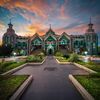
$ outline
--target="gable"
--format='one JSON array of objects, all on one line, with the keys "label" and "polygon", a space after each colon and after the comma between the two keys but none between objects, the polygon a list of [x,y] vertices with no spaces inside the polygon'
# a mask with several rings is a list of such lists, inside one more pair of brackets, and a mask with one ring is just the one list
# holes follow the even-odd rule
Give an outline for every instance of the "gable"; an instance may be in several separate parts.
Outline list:
[{"label": "gable", "polygon": [[55,37],[50,35],[51,36],[47,36],[45,39],[45,41],[56,41],[56,38]]},{"label": "gable", "polygon": [[69,38],[64,35],[62,35],[59,40],[59,41],[66,40],[64,41],[69,42]]},{"label": "gable", "polygon": [[42,44],[42,40],[38,37],[35,37],[32,41],[31,39],[31,44],[38,45]]}]

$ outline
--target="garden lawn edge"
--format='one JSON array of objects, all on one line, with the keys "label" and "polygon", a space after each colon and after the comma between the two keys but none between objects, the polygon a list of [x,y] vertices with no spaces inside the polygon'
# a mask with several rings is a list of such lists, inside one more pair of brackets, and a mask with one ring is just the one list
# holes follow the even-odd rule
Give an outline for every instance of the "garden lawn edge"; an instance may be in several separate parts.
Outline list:
[{"label": "garden lawn edge", "polygon": [[69,78],[70,80],[79,92],[85,100],[95,100],[91,94],[78,82],[74,77],[73,75],[69,74]]},{"label": "garden lawn edge", "polygon": [[10,75],[17,71],[21,69],[27,65],[27,63],[26,63],[24,64],[23,64],[19,66],[8,71],[1,74],[2,75]]},{"label": "garden lawn edge", "polygon": [[97,73],[97,72],[90,69],[84,66],[77,63],[73,63],[74,65],[85,70],[86,71],[90,73]]},{"label": "garden lawn edge", "polygon": [[31,66],[32,65],[42,65],[45,61],[47,57],[45,57],[43,61],[38,63],[38,62],[36,63],[32,62],[34,63],[31,62],[26,64]]},{"label": "garden lawn edge", "polygon": [[73,64],[70,62],[60,62],[54,55],[54,57],[56,60],[58,64]]},{"label": "garden lawn edge", "polygon": [[30,75],[23,83],[17,90],[11,97],[9,100],[19,100],[19,99],[23,93],[24,93],[27,88],[31,83],[33,79],[32,75]]},{"label": "garden lawn edge", "polygon": [[28,65],[40,65],[44,63],[46,59],[46,56],[45,59],[40,63],[26,63],[17,67],[6,72],[1,74],[2,75],[10,75],[14,73],[19,70]]}]

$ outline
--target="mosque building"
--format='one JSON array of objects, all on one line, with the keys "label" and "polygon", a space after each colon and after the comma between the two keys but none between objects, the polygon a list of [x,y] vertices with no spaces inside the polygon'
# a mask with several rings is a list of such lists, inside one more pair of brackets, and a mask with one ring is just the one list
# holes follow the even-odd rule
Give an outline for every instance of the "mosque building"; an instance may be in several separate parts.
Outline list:
[{"label": "mosque building", "polygon": [[7,25],[9,26],[6,33],[4,33],[2,40],[3,44],[6,45],[11,44],[15,51],[17,51],[15,50],[19,51],[20,54],[27,55],[31,54],[36,51],[39,50],[43,50],[46,54],[50,55],[48,54],[53,54],[57,51],[60,51],[64,53],[74,52],[82,54],[81,53],[85,52],[86,50],[89,55],[97,55],[98,51],[98,35],[96,34],[94,28],[93,30],[93,25],[90,20],[90,23],[88,24],[88,28],[84,34],[82,35],[70,35],[64,32],[60,35],[57,34],[52,30],[51,25],[49,29],[45,34],[46,35],[41,36],[37,33],[36,33],[32,36],[30,37],[18,36],[15,32],[13,28],[13,26],[11,22]]}]

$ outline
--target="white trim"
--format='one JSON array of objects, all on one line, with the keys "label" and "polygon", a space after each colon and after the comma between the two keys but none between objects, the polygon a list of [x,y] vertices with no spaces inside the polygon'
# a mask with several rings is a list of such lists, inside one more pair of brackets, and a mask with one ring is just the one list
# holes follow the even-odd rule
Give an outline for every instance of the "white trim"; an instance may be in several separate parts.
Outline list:
[{"label": "white trim", "polygon": [[59,41],[63,35],[70,40],[70,38],[65,32],[63,33],[62,33],[58,39]]}]

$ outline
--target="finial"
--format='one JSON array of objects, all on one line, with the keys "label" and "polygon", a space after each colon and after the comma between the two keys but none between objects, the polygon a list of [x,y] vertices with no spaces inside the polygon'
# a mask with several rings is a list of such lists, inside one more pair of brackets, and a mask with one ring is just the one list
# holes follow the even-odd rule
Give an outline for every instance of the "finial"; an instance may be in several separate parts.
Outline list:
[{"label": "finial", "polygon": [[12,27],[13,26],[11,22],[12,18],[9,19],[10,21],[8,25],[11,29]]},{"label": "finial", "polygon": [[51,28],[51,23],[50,25],[50,30]]}]

